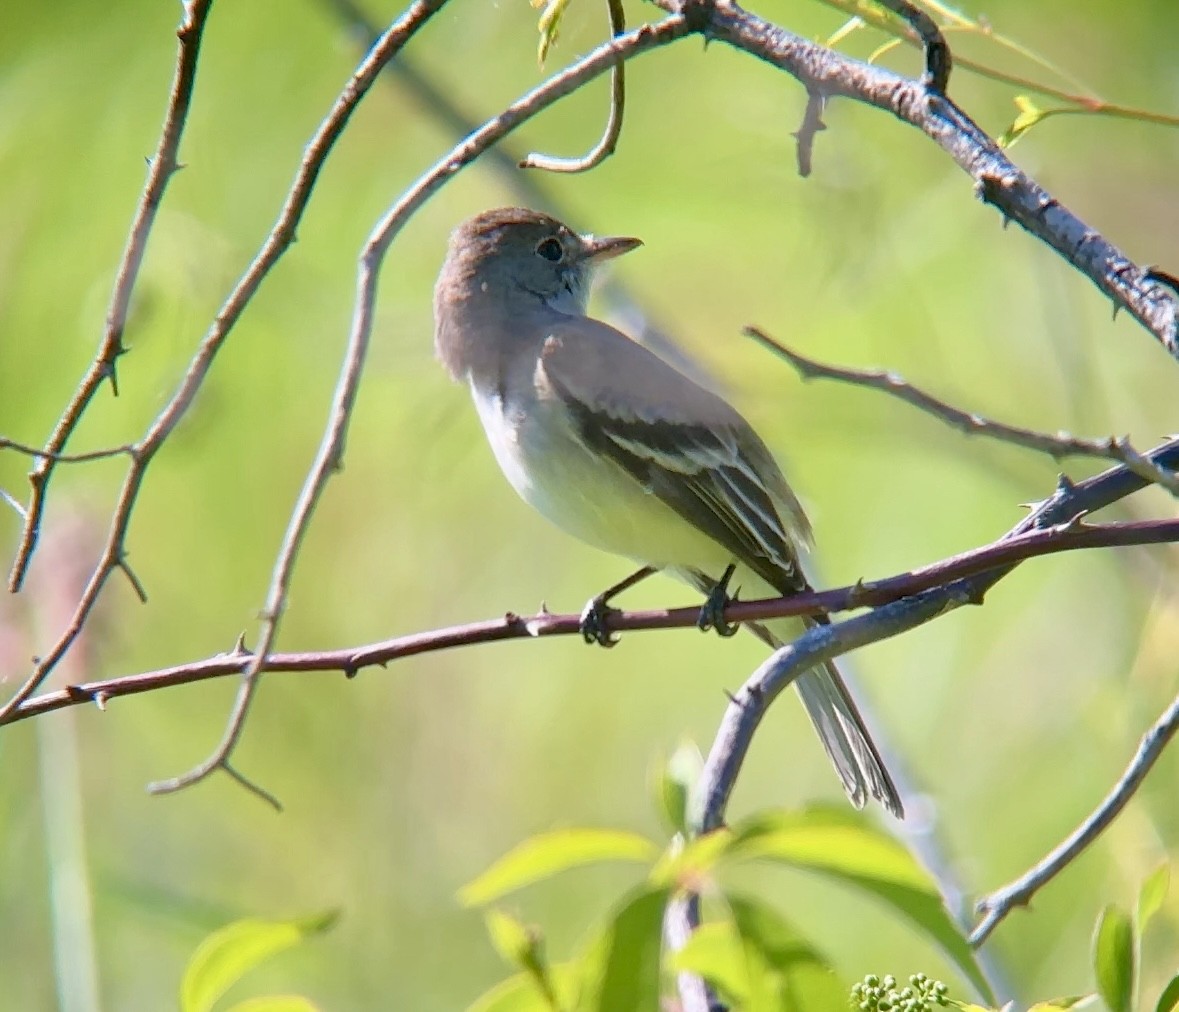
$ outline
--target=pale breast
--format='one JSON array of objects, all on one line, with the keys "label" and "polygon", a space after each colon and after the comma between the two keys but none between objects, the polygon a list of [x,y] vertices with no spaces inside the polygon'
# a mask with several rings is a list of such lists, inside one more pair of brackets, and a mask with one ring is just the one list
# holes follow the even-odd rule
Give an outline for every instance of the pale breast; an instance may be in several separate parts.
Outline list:
[{"label": "pale breast", "polygon": [[472,395],[491,448],[504,475],[522,499],[563,530],[596,547],[651,565],[696,567],[720,573],[729,561],[727,551],[684,520],[619,466],[588,449],[580,439],[559,401],[537,400],[527,413],[511,410],[498,392],[481,390],[472,384]]}]

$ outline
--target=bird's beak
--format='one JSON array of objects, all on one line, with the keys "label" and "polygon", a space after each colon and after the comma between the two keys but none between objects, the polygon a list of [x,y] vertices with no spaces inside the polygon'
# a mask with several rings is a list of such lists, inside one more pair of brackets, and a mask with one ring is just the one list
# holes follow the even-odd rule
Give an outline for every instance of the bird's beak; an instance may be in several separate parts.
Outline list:
[{"label": "bird's beak", "polygon": [[582,239],[583,250],[582,259],[593,262],[600,262],[620,256],[637,248],[643,244],[640,239],[631,237],[597,237],[587,236]]}]

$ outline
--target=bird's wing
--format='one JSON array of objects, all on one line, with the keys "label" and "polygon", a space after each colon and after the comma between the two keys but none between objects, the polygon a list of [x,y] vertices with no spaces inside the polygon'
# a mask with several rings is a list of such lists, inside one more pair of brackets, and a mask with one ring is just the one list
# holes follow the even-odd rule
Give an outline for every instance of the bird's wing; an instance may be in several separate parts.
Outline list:
[{"label": "bird's wing", "polygon": [[542,395],[559,398],[576,425],[580,438],[591,449],[613,461],[688,522],[720,544],[783,593],[806,586],[797,559],[796,542],[809,542],[809,524],[767,448],[748,424],[731,406],[610,326],[588,318],[567,317],[552,327],[537,365],[536,381]]}]

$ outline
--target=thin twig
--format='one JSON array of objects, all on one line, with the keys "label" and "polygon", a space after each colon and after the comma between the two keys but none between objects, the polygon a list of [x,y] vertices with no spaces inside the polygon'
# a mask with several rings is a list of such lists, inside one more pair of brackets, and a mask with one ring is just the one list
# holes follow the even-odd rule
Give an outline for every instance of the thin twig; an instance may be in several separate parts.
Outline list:
[{"label": "thin twig", "polygon": [[127,444],[98,450],[75,453],[52,452],[46,449],[0,436],[0,450],[7,450],[36,458],[50,457],[56,463],[80,463],[97,461],[123,455],[134,456],[135,449],[133,445]]},{"label": "thin twig", "polygon": [[1132,797],[1179,728],[1179,698],[1176,698],[1153,726],[1144,735],[1134,756],[1119,780],[1095,810],[1061,843],[1021,877],[980,900],[976,909],[982,918],[968,939],[973,947],[981,945],[1000,922],[1015,908],[1027,905],[1035,893],[1060,872],[1091,844],[1115,819]]},{"label": "thin twig", "polygon": [[[612,71],[611,80],[611,100],[607,123],[601,139],[587,154],[579,158],[561,158],[533,152],[524,157],[518,164],[523,169],[533,168],[553,172],[570,174],[584,172],[593,169],[614,153],[622,129],[625,100],[624,62],[620,59]],[[612,37],[617,37],[625,31],[625,15],[621,0],[606,0]]]},{"label": "thin twig", "polygon": [[796,140],[798,172],[801,177],[807,177],[811,174],[814,139],[817,133],[828,128],[821,118],[825,105],[825,98],[820,92],[808,89],[808,96],[802,124],[793,135]]},{"label": "thin twig", "polygon": [[674,14],[654,25],[646,25],[604,44],[590,54],[525,95],[454,148],[408,189],[374,227],[362,251],[358,272],[356,301],[349,340],[322,441],[293,509],[272,572],[258,647],[244,673],[220,743],[205,760],[182,775],[149,785],[152,793],[170,793],[199,782],[226,764],[241,736],[259,679],[275,641],[296,559],[312,516],[329,479],[342,465],[346,434],[362,374],[373,323],[378,276],[388,247],[412,214],[445,183],[495,142],[564,96],[623,60],[669,43],[688,33],[688,22]]},{"label": "thin twig", "polygon": [[[1149,521],[1091,526],[1065,520],[1050,527],[1028,529],[921,569],[880,580],[763,601],[733,602],[725,608],[725,621],[738,622],[883,606],[980,575],[1008,572],[1017,562],[1062,551],[1179,542],[1179,520]],[[260,670],[268,672],[341,673],[350,678],[362,669],[441,650],[509,640],[580,634],[581,616],[544,611],[528,617],[510,614],[501,618],[407,635],[367,645],[328,651],[269,654]],[[0,723],[12,723],[65,707],[143,693],[245,672],[260,656],[245,650],[240,640],[230,652],[198,661],[136,674],[92,681],[30,698]],[[695,627],[699,618],[698,606],[612,613],[608,625],[613,632]],[[1072,487],[1070,502],[1082,497],[1082,485]]]},{"label": "thin twig", "polygon": [[1179,473],[1160,466],[1136,450],[1126,437],[1108,437],[1104,439],[1088,439],[1061,433],[1054,435],[998,422],[975,413],[962,410],[915,386],[892,371],[850,369],[819,362],[788,348],[757,327],[747,326],[742,332],[789,362],[804,380],[814,378],[829,379],[883,392],[903,401],[968,435],[980,435],[1027,449],[1047,454],[1056,460],[1079,456],[1112,460],[1122,463],[1149,482],[1158,484],[1179,498]]},{"label": "thin twig", "polygon": [[229,333],[262,281],[292,242],[298,222],[310,198],[320,169],[351,115],[385,63],[446,0],[416,0],[363,59],[307,147],[275,225],[260,250],[227,299],[193,357],[177,390],[133,449],[132,460],[117,499],[106,544],[70,622],[51,649],[37,661],[29,676],[0,710],[0,722],[34,692],[68,650],[84,624],[111,573],[125,556],[124,543],[130,518],[148,466],[193,401]]},{"label": "thin twig", "polygon": [[39,537],[48,485],[56,463],[64,459],[61,453],[94,395],[107,378],[118,396],[116,361],[126,350],[123,338],[131,297],[146,250],[148,238],[169,180],[179,167],[177,156],[191,100],[203,32],[213,0],[184,0],[182,21],[177,31],[178,45],[177,62],[161,134],[154,156],[150,159],[147,179],[132,222],[116,278],[97,354],[67,405],[29,475],[31,493],[16,557],[10,571],[8,586],[12,594],[20,591]]}]

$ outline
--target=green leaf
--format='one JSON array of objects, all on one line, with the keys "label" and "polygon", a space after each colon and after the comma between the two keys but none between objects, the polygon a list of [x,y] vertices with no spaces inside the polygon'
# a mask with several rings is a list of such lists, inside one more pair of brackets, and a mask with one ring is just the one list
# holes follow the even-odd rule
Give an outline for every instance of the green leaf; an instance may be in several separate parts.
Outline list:
[{"label": "green leaf", "polygon": [[585,972],[577,1009],[581,1012],[646,1012],[659,1008],[663,916],[671,892],[667,889],[643,887],[628,893],[603,931],[589,946],[584,962]]},{"label": "green leaf", "polygon": [[1136,926],[1139,937],[1143,935],[1149,922],[1162,906],[1169,889],[1170,868],[1168,863],[1163,862],[1144,881],[1138,894]]},{"label": "green leaf", "polygon": [[556,42],[559,24],[571,0],[531,0],[533,7],[543,8],[538,24],[538,28],[540,35],[537,52],[539,65],[543,67],[550,48]]},{"label": "green leaf", "polygon": [[505,961],[522,968],[534,981],[539,992],[548,1000],[551,1007],[557,1008],[555,992],[544,955],[542,939],[538,931],[523,924],[520,920],[501,910],[492,909],[485,912],[485,922],[492,944]]},{"label": "green leaf", "polygon": [[1016,118],[998,139],[998,144],[1005,149],[1012,146],[1020,137],[1050,114],[1036,106],[1034,102],[1026,95],[1020,95],[1013,98],[1018,111]]},{"label": "green leaf", "polygon": [[660,853],[653,843],[640,835],[619,830],[567,829],[534,836],[524,841],[459,891],[459,899],[466,907],[487,904],[523,887],[573,868],[605,861],[653,862]]},{"label": "green leaf", "polygon": [[555,1009],[566,1009],[572,1006],[581,967],[579,962],[570,962],[550,967],[550,976],[557,996],[555,1004],[539,990],[534,979],[528,973],[520,973],[496,985],[481,996],[468,1008],[467,1012],[551,1012]]},{"label": "green leaf", "polygon": [[801,934],[772,908],[758,900],[730,894],[727,899],[744,952],[749,985],[748,1009],[845,1009],[847,1002],[846,991],[838,981],[831,966]]},{"label": "green leaf", "polygon": [[854,813],[825,807],[816,807],[797,813],[771,813],[748,820],[734,827],[734,837],[727,855],[732,857],[763,859],[828,875],[870,893],[900,913],[941,946],[989,1003],[995,999],[970,947],[943,904],[936,882],[901,843]]},{"label": "green leaf", "polygon": [[729,922],[718,922],[700,925],[692,934],[683,947],[669,957],[669,965],[672,970],[691,972],[704,979],[731,1004],[741,1009],[750,1008],[748,975],[745,963],[745,954],[733,924]]},{"label": "green leaf", "polygon": [[731,846],[733,837],[729,830],[721,828],[677,846],[673,845],[663,854],[650,873],[650,881],[653,885],[689,888],[698,891],[701,881],[709,876],[721,862]]},{"label": "green leaf", "polygon": [[1061,997],[1037,1003],[1029,1007],[1028,1012],[1066,1012],[1080,1004],[1089,1001],[1096,996],[1092,994],[1085,995]]},{"label": "green leaf", "polygon": [[1156,1006],[1155,1012],[1170,1012],[1179,1007],[1179,973],[1168,982],[1168,983],[1161,993]]},{"label": "green leaf", "polygon": [[1103,1000],[1112,1012],[1129,1012],[1133,993],[1135,973],[1134,940],[1133,926],[1127,913],[1113,904],[1105,908],[1098,920],[1094,936],[1094,966],[1098,992]]},{"label": "green leaf", "polygon": [[655,775],[655,793],[659,813],[670,830],[686,837],[690,831],[689,805],[699,779],[703,764],[703,759],[695,743],[686,740],[675,750],[666,763],[658,768]]},{"label": "green leaf", "polygon": [[307,998],[297,995],[280,995],[254,998],[237,1003],[226,1012],[319,1012],[318,1007]]},{"label": "green leaf", "polygon": [[244,919],[232,923],[214,932],[202,941],[186,968],[181,987],[180,1002],[182,1012],[208,1012],[222,995],[246,973],[273,955],[331,927],[338,917],[338,912],[330,911],[308,917],[285,920]]}]

